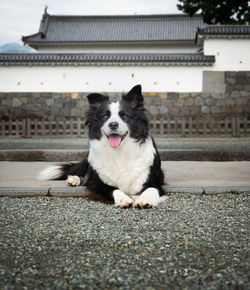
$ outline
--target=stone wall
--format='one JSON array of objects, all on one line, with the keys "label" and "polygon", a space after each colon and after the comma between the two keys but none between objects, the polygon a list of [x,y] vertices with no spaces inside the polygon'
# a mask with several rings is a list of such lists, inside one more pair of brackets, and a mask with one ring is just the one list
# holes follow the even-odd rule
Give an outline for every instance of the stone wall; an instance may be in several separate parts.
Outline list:
[{"label": "stone wall", "polygon": [[[164,115],[172,117],[186,117],[201,118],[212,115],[218,118],[235,115],[250,116],[250,72],[221,72],[205,71],[203,77],[203,92],[199,93],[176,93],[172,92],[162,93],[144,93],[146,107],[152,115]],[[82,117],[87,108],[87,93],[0,93],[0,119],[44,118]],[[116,99],[120,97],[120,93],[110,93],[110,97]]]}]

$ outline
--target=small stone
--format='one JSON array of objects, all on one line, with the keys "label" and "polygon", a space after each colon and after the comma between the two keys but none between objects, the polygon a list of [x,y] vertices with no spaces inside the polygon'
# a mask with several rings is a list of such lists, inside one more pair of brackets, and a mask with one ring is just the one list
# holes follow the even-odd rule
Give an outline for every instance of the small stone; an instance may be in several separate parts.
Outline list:
[{"label": "small stone", "polygon": [[173,101],[175,107],[176,105],[178,107],[179,106],[183,106],[184,104],[184,98],[179,98]]},{"label": "small stone", "polygon": [[192,98],[188,98],[186,99],[185,100],[185,106],[193,106],[194,102],[194,99]]},{"label": "small stone", "polygon": [[180,94],[178,93],[174,93],[170,92],[172,93],[168,93],[168,98],[170,99],[174,99],[178,98]]},{"label": "small stone", "polygon": [[250,97],[250,92],[248,91],[249,92],[245,91],[240,91],[240,97]]},{"label": "small stone", "polygon": [[198,106],[202,106],[205,105],[205,99],[199,96],[195,98],[194,105]]},{"label": "small stone", "polygon": [[225,102],[226,105],[234,106],[235,105],[235,101],[234,100],[229,98],[230,99],[226,99]]},{"label": "small stone", "polygon": [[22,105],[22,103],[20,99],[15,97],[14,99],[13,97],[13,101],[12,106],[14,107],[18,107]]},{"label": "small stone", "polygon": [[230,95],[231,98],[238,98],[240,94],[240,92],[238,91],[232,91]]},{"label": "small stone", "polygon": [[207,98],[205,101],[206,105],[209,106],[214,106],[216,102],[215,99],[211,98]]},{"label": "small stone", "polygon": [[245,91],[250,92],[250,85],[245,85],[244,88]]},{"label": "small stone", "polygon": [[209,114],[210,112],[210,111],[209,107],[205,106],[202,106],[201,108],[201,112],[204,114]]},{"label": "small stone", "polygon": [[235,78],[226,78],[226,84],[233,85],[235,85],[236,81]]},{"label": "small stone", "polygon": [[169,110],[167,106],[161,106],[160,109],[160,114],[168,114]]}]

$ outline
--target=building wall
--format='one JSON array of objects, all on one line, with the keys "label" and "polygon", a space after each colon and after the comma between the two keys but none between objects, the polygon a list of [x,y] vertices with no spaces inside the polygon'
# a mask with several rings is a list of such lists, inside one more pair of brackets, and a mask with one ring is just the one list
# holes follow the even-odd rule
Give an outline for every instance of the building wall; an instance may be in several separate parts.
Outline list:
[{"label": "building wall", "polygon": [[[211,66],[104,66],[0,66],[0,92],[70,92],[89,91],[87,92],[102,91],[110,92],[119,91],[126,91],[132,86],[141,83],[145,92],[157,91],[158,92],[202,92],[203,84],[203,71],[246,71],[250,70],[250,39],[205,39],[203,45],[204,55],[215,55],[216,59],[215,63]],[[100,52],[152,52],[157,51],[180,52],[183,50],[193,50],[195,45],[185,45],[181,46],[175,45],[170,45],[166,46],[149,47],[139,46],[117,47],[115,49],[111,47],[99,47],[93,48],[89,47],[81,48],[87,52],[95,51]],[[62,51],[58,48],[51,48],[51,52],[75,52],[78,48],[62,48]],[[48,47],[47,49],[42,52],[49,52]]]},{"label": "building wall", "polygon": [[198,118],[210,115],[215,115],[221,117],[239,113],[244,116],[250,116],[250,39],[209,39],[204,41],[204,55],[215,55],[216,59],[214,66],[88,66],[0,66],[0,116],[5,119],[16,118],[36,117],[40,118],[47,117],[81,117],[86,107],[86,95],[91,92],[104,92],[114,98],[129,90],[136,84],[141,84],[144,92],[146,106],[153,115],[181,116]]},{"label": "building wall", "polygon": [[0,74],[1,78],[0,85],[0,92],[91,92],[106,91],[104,92],[126,91],[136,84],[141,84],[145,92],[150,92],[154,91],[161,92],[202,92],[202,75],[203,67],[199,66],[194,66],[190,67],[186,66],[121,66],[40,66],[10,66],[8,67],[0,67]]},{"label": "building wall", "polygon": [[[171,117],[202,118],[208,116],[213,116],[217,118],[222,118],[226,116],[240,115],[246,117],[250,117],[250,71],[246,72],[218,72],[214,72],[208,71],[203,73],[206,84],[206,91],[202,92],[173,92],[144,92],[145,106],[152,115],[159,116],[163,115]],[[47,118],[82,117],[87,108],[87,92],[79,92],[56,93],[37,92],[33,93],[27,92],[9,93],[0,93],[0,115],[2,119],[43,118]],[[122,92],[111,92],[107,94],[114,99],[120,98]],[[223,88],[224,92],[220,92]],[[218,88],[215,91],[214,87]]]},{"label": "building wall", "polygon": [[244,71],[250,70],[250,39],[208,39],[204,41],[203,49],[205,55],[214,55],[216,59],[214,66],[208,70],[225,71]]},{"label": "building wall", "polygon": [[204,83],[203,76],[204,71],[250,71],[250,39],[208,39],[204,41],[204,55],[215,55],[216,59],[215,63],[211,66],[195,66],[191,65],[179,66],[178,65],[170,66],[73,66],[0,66],[0,92],[86,92],[102,92],[127,91],[132,86],[136,84],[142,84],[144,92],[156,92],[202,92]]}]

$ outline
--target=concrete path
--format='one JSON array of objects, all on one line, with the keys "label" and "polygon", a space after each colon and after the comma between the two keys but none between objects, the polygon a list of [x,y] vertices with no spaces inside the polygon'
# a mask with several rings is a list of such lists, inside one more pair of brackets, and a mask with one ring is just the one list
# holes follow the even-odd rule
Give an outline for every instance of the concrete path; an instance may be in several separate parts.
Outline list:
[{"label": "concrete path", "polygon": [[[234,191],[245,192],[250,192],[250,162],[246,161],[236,162],[217,162],[177,161],[165,161],[161,163],[165,174],[166,185],[164,189],[168,192],[208,193],[217,193]],[[75,188],[67,187],[64,181],[40,181],[36,179],[39,171],[50,165],[59,164],[54,162],[10,162],[4,161],[0,163],[0,196],[28,196],[41,195],[64,196],[81,196],[86,194],[86,187],[81,187]]]}]

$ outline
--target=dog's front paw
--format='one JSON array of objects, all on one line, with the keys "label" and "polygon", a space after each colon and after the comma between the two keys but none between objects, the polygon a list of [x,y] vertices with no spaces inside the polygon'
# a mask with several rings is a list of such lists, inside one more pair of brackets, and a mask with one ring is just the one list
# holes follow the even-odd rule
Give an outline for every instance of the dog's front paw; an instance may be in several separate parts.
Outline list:
[{"label": "dog's front paw", "polygon": [[70,175],[69,175],[66,181],[66,184],[70,186],[79,186],[81,182],[80,177],[75,175],[74,176]]},{"label": "dog's front paw", "polygon": [[123,208],[127,208],[132,206],[133,202],[133,200],[124,193],[122,191],[118,190],[114,190],[113,194],[115,206],[117,206]]},{"label": "dog's front paw", "polygon": [[150,208],[157,205],[159,203],[160,199],[159,193],[157,189],[155,188],[148,188],[137,198],[133,204],[133,207],[140,208]]}]

